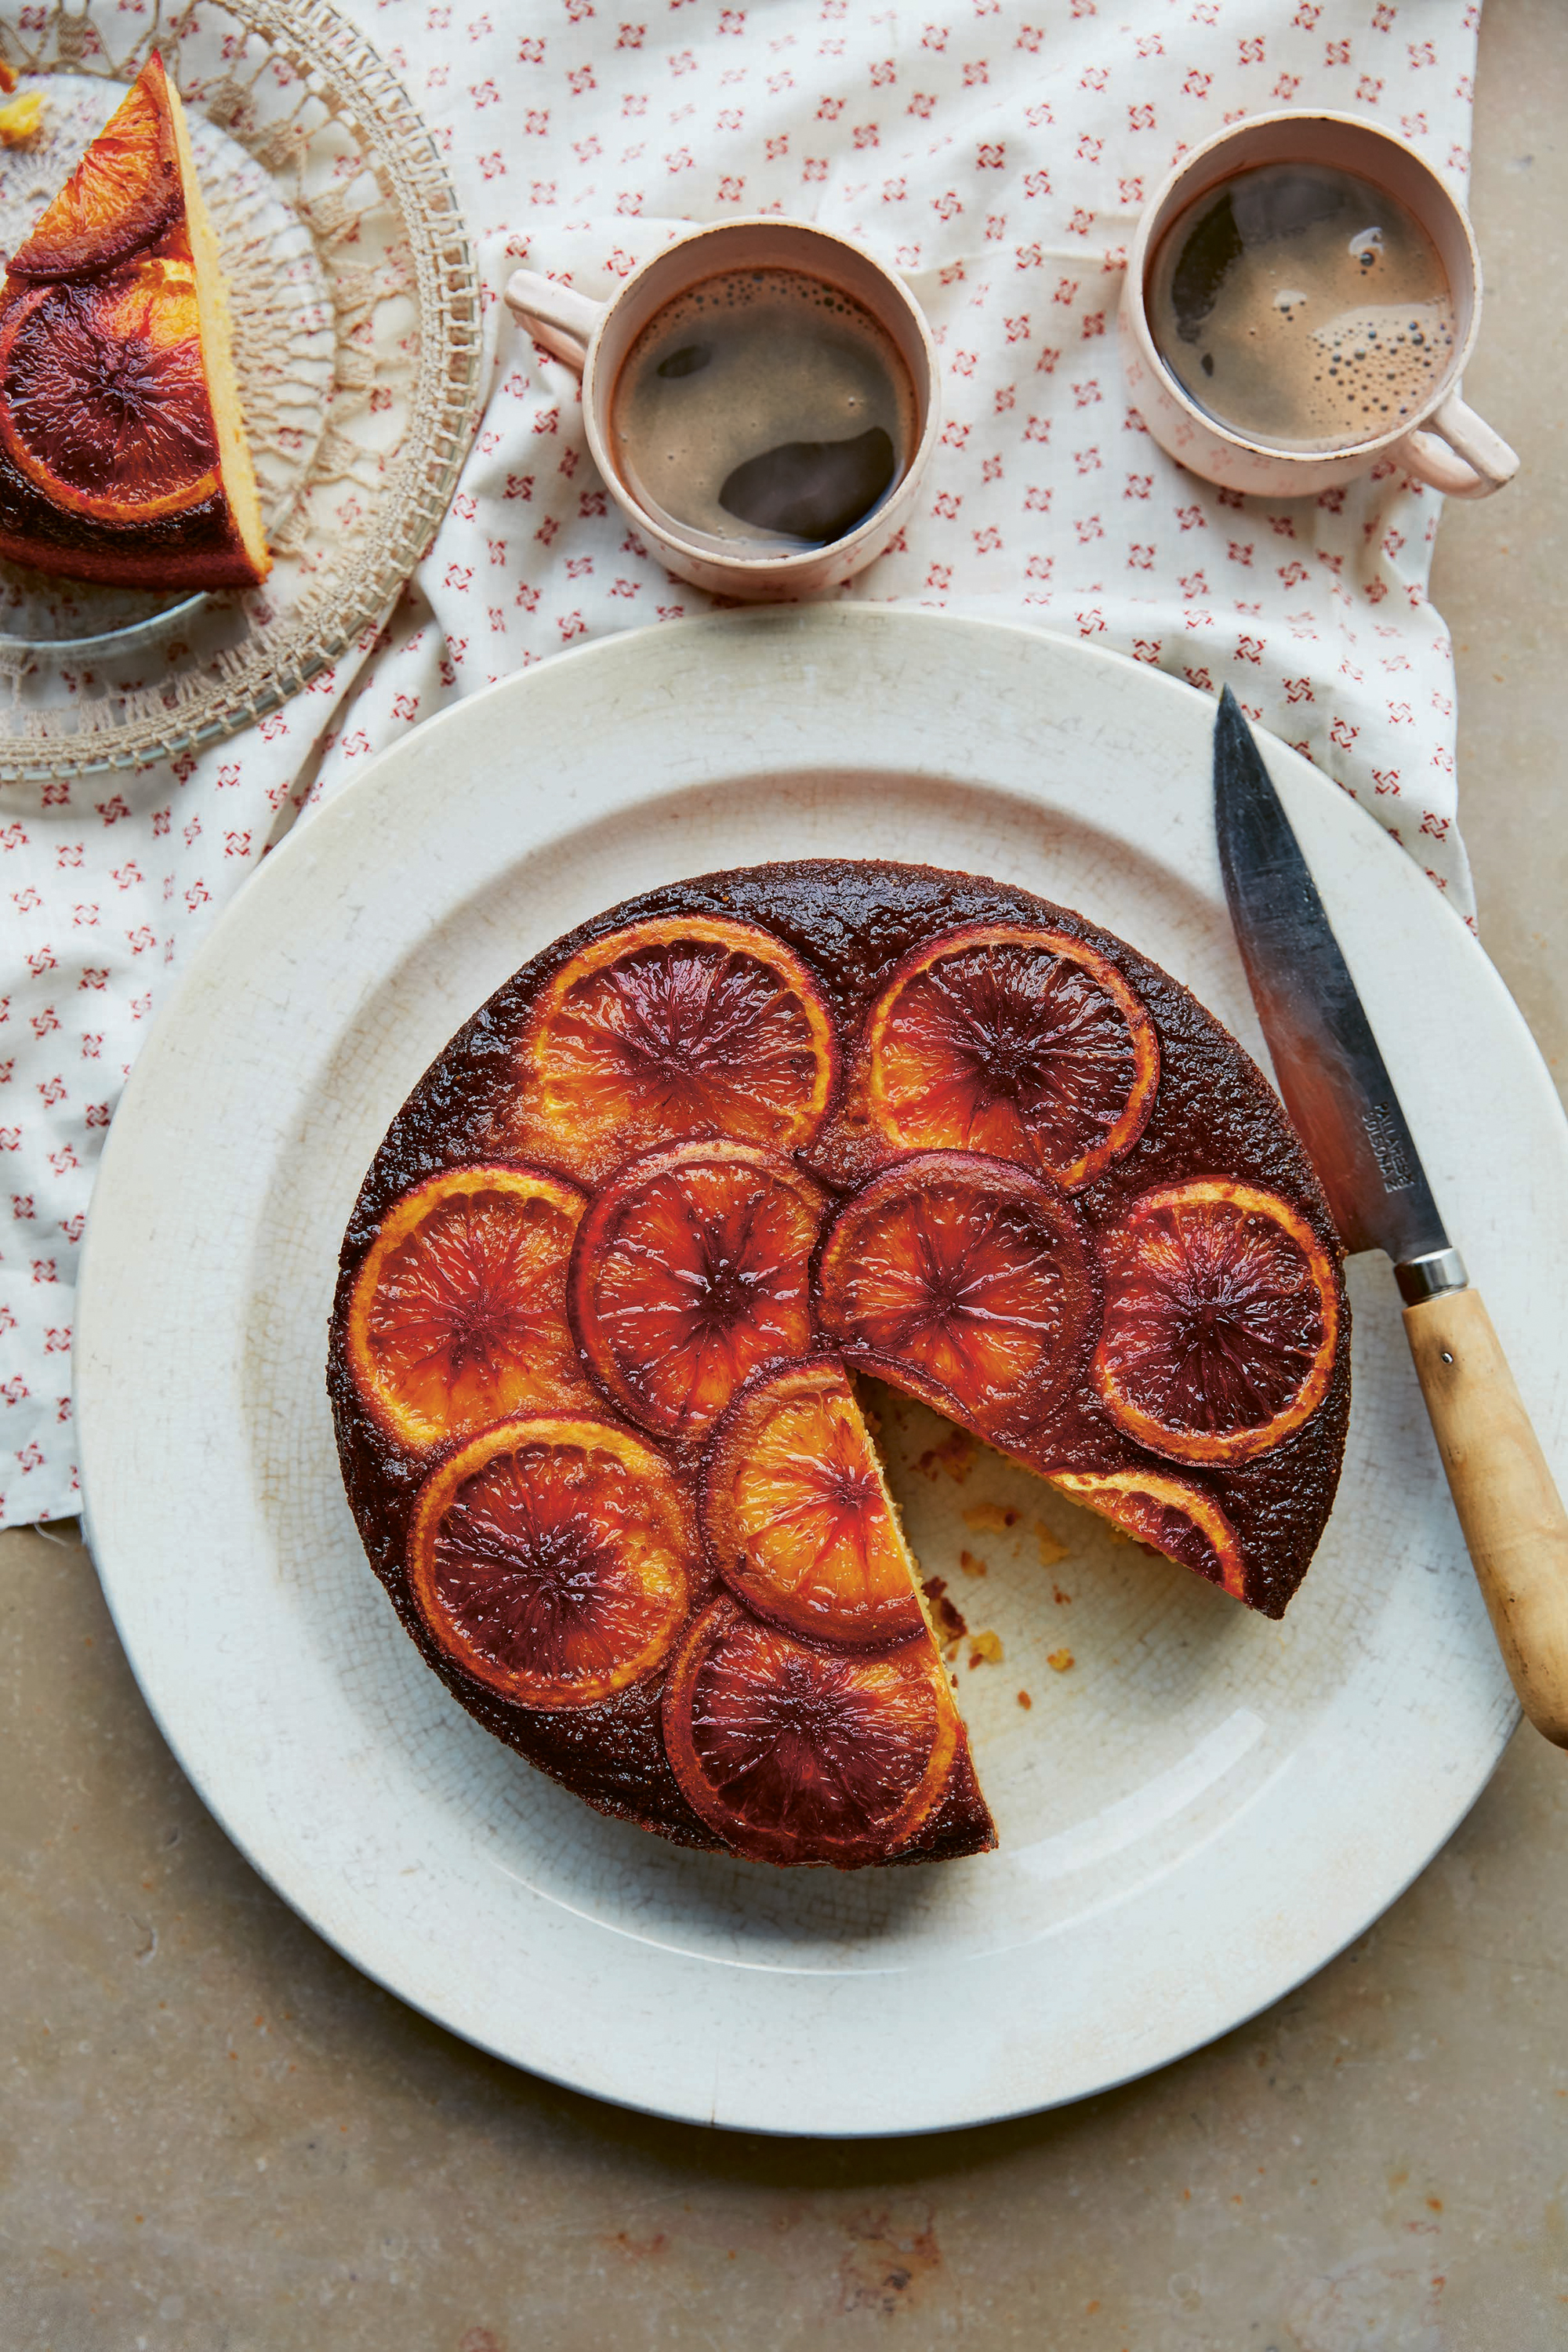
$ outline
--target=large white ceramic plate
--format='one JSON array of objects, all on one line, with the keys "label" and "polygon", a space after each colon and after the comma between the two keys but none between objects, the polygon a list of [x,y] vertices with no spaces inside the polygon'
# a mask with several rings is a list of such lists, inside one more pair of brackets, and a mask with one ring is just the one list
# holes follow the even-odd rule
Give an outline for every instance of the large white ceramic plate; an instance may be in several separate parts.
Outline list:
[{"label": "large white ceramic plate", "polygon": [[[111,1606],[144,1693],[195,1787],[248,1857],[321,1933],[405,2000],[503,2057],[598,2095],[671,2116],[775,2132],[857,2135],[953,2126],[1069,2100],[1162,2063],[1235,2025],[1314,1970],[1378,1915],[1450,1833],[1489,1774],[1515,1716],[1450,1510],[1381,1259],[1353,1265],[1355,1405],[1339,1504],[1309,1580],[1281,1626],[1099,1532],[1025,1477],[983,1458],[962,1486],[918,1456],[932,1433],[912,1411],[890,1424],[918,1549],[1006,1654],[961,1679],[1002,1850],[941,1868],[804,1874],[691,1854],[591,1813],[480,1731],[420,1664],[363,1559],[339,1484],[321,1367],[338,1242],[364,1168],[402,1097],[450,1033],[510,971],[565,928],[628,893],[716,866],[802,855],[893,856],[996,875],[1075,906],[1145,949],[1262,1051],[1221,898],[1208,805],[1212,702],[1160,675],[1033,632],[940,617],[841,608],[738,614],[620,637],[507,682],[426,725],[283,845],[219,924],[145,1050],[112,1130],[89,1225],[76,1361],[90,1538]],[[1277,746],[1269,758],[1360,982],[1437,1190],[1561,1467],[1568,1420],[1552,1267],[1562,1265],[1568,1136],[1547,1074],[1492,968],[1415,865],[1337,789]],[[984,1499],[1024,1506],[1017,1537],[976,1536],[957,1514]],[[955,1573],[960,1541],[988,1559],[984,1582]],[[1068,1554],[1041,1566],[1036,1515]]]}]

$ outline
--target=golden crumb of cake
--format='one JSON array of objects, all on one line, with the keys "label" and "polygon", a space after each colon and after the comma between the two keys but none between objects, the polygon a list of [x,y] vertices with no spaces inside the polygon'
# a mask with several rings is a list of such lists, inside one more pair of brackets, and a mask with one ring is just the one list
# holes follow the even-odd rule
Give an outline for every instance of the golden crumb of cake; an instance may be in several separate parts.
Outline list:
[{"label": "golden crumb of cake", "polygon": [[1058,1540],[1043,1521],[1037,1519],[1034,1522],[1041,1565],[1047,1568],[1053,1567],[1068,1557],[1068,1548]]},{"label": "golden crumb of cake", "polygon": [[977,1579],[985,1576],[988,1571],[988,1565],[984,1559],[977,1556],[965,1549],[961,1549],[959,1562],[962,1572],[969,1577]]},{"label": "golden crumb of cake", "polygon": [[1026,1690],[1020,1689],[1016,1695],[1018,1706],[1026,1711],[1032,1708],[1032,1699],[1029,1693]]},{"label": "golden crumb of cake", "polygon": [[37,136],[42,123],[45,101],[43,92],[28,91],[11,99],[0,108],[0,144],[7,148],[15,148],[26,144]]},{"label": "golden crumb of cake", "polygon": [[954,1430],[940,1445],[926,1450],[918,1459],[915,1467],[934,1479],[939,1470],[944,1470],[957,1483],[964,1483],[972,1468],[977,1449],[976,1441],[962,1431]]},{"label": "golden crumb of cake", "polygon": [[1051,1669],[1058,1674],[1067,1672],[1072,1668],[1075,1663],[1073,1654],[1066,1648],[1061,1648],[1048,1654],[1047,1663]]},{"label": "golden crumb of cake", "polygon": [[1021,1517],[1019,1509],[990,1501],[984,1501],[964,1509],[962,1515],[965,1524],[973,1531],[1006,1531],[1017,1524]]},{"label": "golden crumb of cake", "polygon": [[1002,1662],[1004,1652],[1002,1641],[994,1631],[986,1630],[973,1636],[968,1662],[972,1669],[983,1662],[997,1664]]}]

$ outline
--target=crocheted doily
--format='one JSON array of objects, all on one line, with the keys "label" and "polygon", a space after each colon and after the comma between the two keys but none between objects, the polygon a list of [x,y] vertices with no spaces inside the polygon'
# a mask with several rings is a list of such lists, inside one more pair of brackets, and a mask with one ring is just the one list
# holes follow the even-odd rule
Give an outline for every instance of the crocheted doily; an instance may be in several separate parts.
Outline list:
[{"label": "crocheted doily", "polygon": [[45,94],[44,127],[26,147],[0,152],[0,247],[17,243],[156,47],[187,103],[195,160],[228,279],[243,404],[275,561],[268,582],[254,592],[168,595],[65,582],[0,562],[0,781],[121,768],[212,741],[266,715],[382,618],[443,516],[482,404],[480,302],[477,269],[448,179],[405,90],[356,31],[321,0],[279,0],[252,11],[240,0],[152,1],[127,47],[124,15],[104,0],[0,19],[0,54]]}]

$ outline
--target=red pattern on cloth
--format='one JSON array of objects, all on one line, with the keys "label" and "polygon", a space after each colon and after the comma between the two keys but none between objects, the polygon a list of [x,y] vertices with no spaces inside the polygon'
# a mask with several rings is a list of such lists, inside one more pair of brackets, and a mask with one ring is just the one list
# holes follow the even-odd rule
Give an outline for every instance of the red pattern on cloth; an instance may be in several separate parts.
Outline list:
[{"label": "red pattern on cloth", "polygon": [[389,622],[283,709],[225,745],[116,781],[5,787],[0,803],[0,1526],[68,1513],[79,1507],[68,1371],[76,1260],[99,1149],[140,1042],[189,955],[279,832],[437,709],[580,640],[704,610],[709,601],[653,562],[601,485],[585,451],[575,377],[517,334],[498,298],[519,261],[601,298],[684,223],[784,211],[858,235],[909,274],[942,348],[947,423],[918,518],[848,594],[1035,623],[1156,665],[1211,692],[1230,682],[1248,713],[1304,752],[1378,816],[1468,914],[1469,877],[1456,824],[1453,657],[1426,588],[1440,500],[1391,467],[1313,500],[1243,499],[1195,479],[1164,457],[1125,404],[1115,338],[1122,268],[1141,207],[1177,155],[1229,121],[1289,103],[1358,111],[1409,138],[1464,194],[1479,6],[1458,0],[921,0],[913,7],[860,0],[489,0],[345,2],[430,120],[483,257],[496,374],[489,408],[445,525]]}]

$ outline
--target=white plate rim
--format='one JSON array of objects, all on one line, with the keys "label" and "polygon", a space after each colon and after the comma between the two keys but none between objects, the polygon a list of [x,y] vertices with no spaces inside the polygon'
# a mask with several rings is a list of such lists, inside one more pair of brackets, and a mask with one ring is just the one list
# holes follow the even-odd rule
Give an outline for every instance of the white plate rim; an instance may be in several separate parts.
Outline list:
[{"label": "white plate rim", "polygon": [[[462,2035],[547,2077],[652,2113],[765,2132],[871,2135],[961,2127],[1089,2095],[1174,2059],[1255,2014],[1355,1938],[1430,1859],[1484,1787],[1515,1719],[1500,1664],[1486,1649],[1476,1652],[1466,1752],[1448,1759],[1443,1801],[1384,1865],[1371,1908],[1363,1888],[1329,1926],[1295,1935],[1263,1979],[1168,2016],[1160,2031],[1067,2067],[1034,2044],[976,2096],[959,2080],[891,2105],[859,2086],[806,2084],[766,2058],[731,2082],[694,2083],[689,2067],[630,2080],[624,2050],[584,2056],[554,2014],[529,2032],[499,2032],[447,1987],[437,1987],[299,1843],[297,1832],[233,1784],[161,1643],[147,1577],[158,1553],[138,1504],[139,1395],[168,1335],[149,1330],[149,1276],[135,1255],[149,1168],[169,1159],[155,1126],[188,1039],[247,986],[246,958],[276,964],[267,911],[296,877],[328,876],[399,794],[404,800],[508,721],[539,733],[544,712],[592,758],[580,713],[642,694],[644,727],[679,731],[684,723],[670,678],[710,672],[761,692],[785,649],[802,676],[853,681],[858,703],[827,719],[748,706],[744,767],[800,764],[803,749],[842,766],[887,767],[893,714],[878,701],[895,672],[945,696],[941,728],[973,733],[984,716],[963,702],[998,667],[1047,709],[1068,679],[1110,707],[1161,698],[1160,724],[1184,748],[1206,738],[1213,703],[1179,682],[1091,647],[1007,624],[842,605],[727,614],[583,646],[454,707],[379,760],[269,858],[205,941],[147,1045],[111,1130],[88,1228],[77,1324],[77,1374],[88,1531],[110,1604],[145,1696],[182,1765],[226,1832],[277,1891],[363,1971]],[[1550,1078],[1510,999],[1469,934],[1374,824],[1298,756],[1270,743],[1269,762],[1310,848],[1331,909],[1341,920],[1348,877],[1367,861],[1444,965],[1458,961],[1531,1096],[1531,1114],[1568,1167],[1568,1136]],[[932,1969],[921,1999],[965,2000],[963,1969]],[[1559,1381],[1547,1400],[1549,1447],[1568,1441],[1568,1401]],[[600,780],[598,813],[636,795],[632,779]],[[1202,775],[1172,782],[1189,815],[1207,800]],[[1324,842],[1350,845],[1325,870]],[[668,1955],[638,1964],[662,1979]],[[673,1990],[663,1980],[646,1990],[650,2002]]]}]

